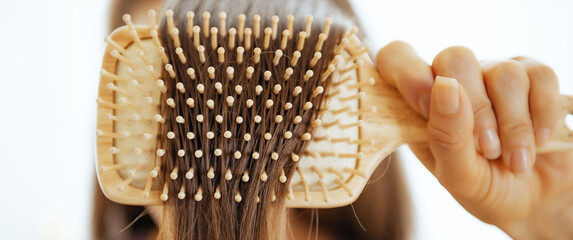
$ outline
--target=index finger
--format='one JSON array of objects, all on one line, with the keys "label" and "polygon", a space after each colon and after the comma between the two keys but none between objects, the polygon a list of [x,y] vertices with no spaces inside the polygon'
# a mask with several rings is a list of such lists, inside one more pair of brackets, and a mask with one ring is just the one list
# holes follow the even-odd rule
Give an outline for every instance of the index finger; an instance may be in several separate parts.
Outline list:
[{"label": "index finger", "polygon": [[390,84],[396,87],[410,106],[424,117],[427,118],[429,113],[430,95],[434,80],[434,75],[429,64],[421,59],[410,45],[401,41],[394,41],[382,48],[378,53],[376,59],[376,66],[378,71],[383,79]]}]

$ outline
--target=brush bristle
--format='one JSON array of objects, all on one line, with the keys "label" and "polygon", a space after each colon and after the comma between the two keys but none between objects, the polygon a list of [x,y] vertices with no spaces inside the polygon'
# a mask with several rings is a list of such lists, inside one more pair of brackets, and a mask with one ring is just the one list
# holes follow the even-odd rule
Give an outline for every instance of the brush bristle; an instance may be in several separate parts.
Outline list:
[{"label": "brush bristle", "polygon": [[[183,192],[196,192],[199,187],[211,196],[219,189],[224,189],[224,193],[236,192],[235,201],[248,197],[254,198],[264,193],[240,193],[252,185],[261,190],[286,191],[285,177],[292,175],[296,164],[292,157],[301,154],[313,131],[312,121],[316,119],[325,98],[322,94],[330,85],[329,76],[333,71],[331,64],[334,58],[334,51],[330,51],[325,58],[314,44],[319,40],[318,34],[312,35],[300,30],[295,38],[289,39],[290,31],[280,27],[278,15],[270,19],[270,26],[262,30],[262,22],[267,22],[256,14],[252,28],[244,28],[239,16],[238,31],[233,27],[227,29],[225,12],[220,14],[219,27],[213,26],[208,12],[203,13],[203,27],[193,21],[194,12],[187,14],[187,25],[175,22],[168,11],[162,42],[164,49],[176,49],[173,53],[169,52],[163,79],[167,89],[162,98],[161,118],[159,133],[169,133],[159,137],[159,148],[166,150],[161,159],[162,165],[170,175],[165,181],[172,181],[166,191]],[[185,184],[174,176],[179,172],[187,172],[192,169],[195,177]],[[261,187],[270,178],[280,178],[283,172],[281,185]],[[295,51],[299,56],[302,51],[316,57],[310,59],[295,57]],[[328,41],[331,50],[339,39]],[[186,33],[179,32],[177,27],[192,30]],[[201,155],[183,154],[201,150]],[[244,37],[236,38],[236,32],[244,32]],[[311,21],[308,21],[306,30],[310,30]],[[192,139],[186,138],[190,134],[197,136]],[[192,101],[193,108],[184,103]],[[203,116],[200,122],[196,116]],[[253,179],[249,176],[260,176]],[[277,37],[282,32],[282,38]]]}]

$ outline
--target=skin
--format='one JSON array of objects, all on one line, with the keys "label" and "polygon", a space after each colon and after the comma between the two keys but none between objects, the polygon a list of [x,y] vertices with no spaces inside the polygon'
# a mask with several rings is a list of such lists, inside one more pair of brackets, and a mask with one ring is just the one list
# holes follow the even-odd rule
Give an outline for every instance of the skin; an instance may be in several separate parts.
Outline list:
[{"label": "skin", "polygon": [[561,105],[557,77],[551,68],[532,59],[521,57],[503,61],[479,63],[470,49],[463,47],[450,47],[439,53],[430,66],[417,56],[413,48],[404,42],[397,41],[389,44],[380,50],[376,59],[378,71],[386,81],[397,87],[409,104],[423,116],[428,118],[428,129],[429,144],[410,144],[411,148],[420,160],[464,208],[483,221],[497,226],[511,236],[520,239],[573,239],[573,174],[572,153],[546,154],[536,154],[535,149],[548,141],[558,121]]}]

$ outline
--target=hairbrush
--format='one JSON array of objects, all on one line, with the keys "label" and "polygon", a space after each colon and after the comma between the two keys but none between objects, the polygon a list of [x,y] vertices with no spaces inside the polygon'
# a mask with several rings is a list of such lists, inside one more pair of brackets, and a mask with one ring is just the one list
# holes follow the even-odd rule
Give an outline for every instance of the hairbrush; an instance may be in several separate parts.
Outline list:
[{"label": "hairbrush", "polygon": [[[229,197],[239,203],[247,194],[240,184],[258,184],[277,177],[284,186],[287,207],[324,208],[348,205],[357,198],[377,166],[402,143],[426,142],[426,121],[410,108],[395,88],[381,80],[368,54],[368,50],[355,35],[357,28],[352,28],[337,39],[329,35],[332,19],[325,19],[320,32],[313,30],[313,16],[308,16],[300,31],[296,31],[295,18],[290,14],[282,24],[278,16],[273,16],[268,27],[263,28],[259,14],[254,16],[251,28],[246,27],[246,15],[238,15],[238,26],[227,27],[227,14],[221,11],[216,28],[209,12],[204,12],[201,19],[192,12],[187,12],[187,22],[176,26],[171,9],[165,12],[165,32],[159,28],[155,11],[149,10],[149,25],[133,25],[129,15],[123,15],[126,25],[115,30],[106,40],[98,97],[97,132],[97,176],[103,192],[109,199],[122,204],[137,205],[160,204],[170,198],[202,200],[206,198],[219,199]],[[572,149],[573,136],[563,121],[552,142],[537,151],[544,152]],[[274,191],[256,196],[257,202],[266,197],[274,201],[276,197]],[[567,98],[569,109],[573,106],[572,98]],[[166,53],[167,44],[176,51]],[[324,43],[336,40],[333,46]],[[168,181],[178,181],[175,186]],[[564,114],[572,113],[564,108]]]}]

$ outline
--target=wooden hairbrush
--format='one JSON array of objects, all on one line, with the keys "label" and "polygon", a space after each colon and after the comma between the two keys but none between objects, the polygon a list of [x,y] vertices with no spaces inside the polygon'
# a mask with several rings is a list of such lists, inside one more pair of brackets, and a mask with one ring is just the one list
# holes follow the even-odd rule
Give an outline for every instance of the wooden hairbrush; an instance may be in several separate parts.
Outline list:
[{"label": "wooden hairbrush", "polygon": [[[202,21],[196,21],[194,12],[187,13],[186,29],[179,30],[173,21],[173,11],[166,11],[167,42],[162,41],[154,10],[149,10],[150,24],[145,26],[132,25],[129,15],[123,16],[127,26],[118,28],[106,39],[107,45],[103,60],[98,98],[97,145],[97,175],[102,190],[109,199],[119,203],[133,205],[157,205],[172,197],[183,199],[191,196],[196,202],[208,198],[218,199],[230,193],[237,203],[246,195],[239,188],[231,192],[222,191],[219,185],[210,190],[199,186],[190,190],[184,181],[228,181],[239,178],[242,182],[259,181],[265,182],[270,177],[278,177],[281,183],[286,184],[287,207],[324,208],[348,205],[357,198],[377,166],[402,143],[426,142],[426,121],[410,108],[395,89],[381,80],[368,55],[368,49],[361,44],[353,28],[339,40],[333,51],[337,57],[322,57],[323,44],[329,35],[332,19],[327,19],[321,33],[311,32],[312,16],[307,17],[304,30],[294,34],[292,16],[288,16],[286,26],[281,32],[278,17],[273,17],[270,26],[262,30],[259,16],[255,14],[252,28],[245,27],[245,15],[239,15],[237,28],[227,28],[225,13],[219,14],[219,27],[211,27],[210,13],[204,12]],[[295,164],[294,174],[290,176],[280,169],[248,171],[219,166],[217,160],[221,156],[248,162],[268,158],[270,167],[277,159],[287,158]],[[573,149],[573,135],[562,120],[553,141],[537,151],[543,152]],[[306,142],[288,151],[300,150],[298,154],[281,149],[269,149],[264,156],[262,151],[253,150],[253,141],[262,144],[266,140],[283,144],[292,141]],[[294,131],[255,133],[251,131],[258,124],[268,125],[289,124]],[[169,166],[162,164],[167,156],[184,159],[208,158],[206,166],[189,165],[181,166],[181,159]],[[260,109],[274,109],[282,114],[245,116],[233,113],[256,107]],[[260,69],[258,64],[263,54],[272,55],[269,69]],[[248,88],[235,82],[239,77],[245,81],[255,79],[261,84]],[[176,140],[203,143],[175,148],[171,142]],[[233,141],[234,146],[244,146],[236,151],[219,147],[224,141]],[[318,86],[302,91],[306,81],[316,81]],[[572,112],[573,100],[568,98],[564,115]],[[173,60],[191,66],[184,69],[173,68]],[[174,83],[182,77],[199,83],[190,86],[182,81]],[[209,131],[195,126],[218,126],[217,131]],[[182,181],[177,188],[167,186],[170,180]],[[184,37],[193,45],[188,50],[181,44]],[[314,54],[301,56],[301,51],[312,47]],[[171,117],[164,115],[166,111],[187,113]],[[165,43],[175,47],[175,52],[165,52]],[[284,65],[286,70],[279,72],[273,66]],[[301,86],[287,88],[294,81],[299,81]],[[298,124],[305,124],[309,127],[294,127]],[[266,96],[265,100],[258,100],[259,96]],[[322,69],[313,68],[322,63]],[[296,101],[278,101],[292,98]],[[248,93],[255,97],[247,98]]]}]

